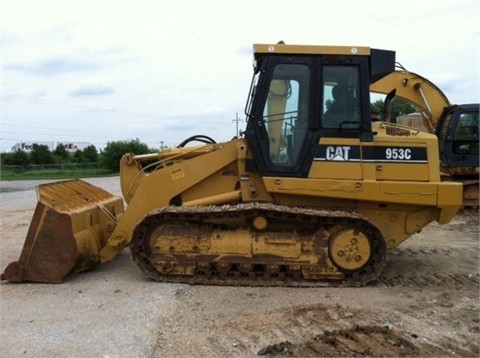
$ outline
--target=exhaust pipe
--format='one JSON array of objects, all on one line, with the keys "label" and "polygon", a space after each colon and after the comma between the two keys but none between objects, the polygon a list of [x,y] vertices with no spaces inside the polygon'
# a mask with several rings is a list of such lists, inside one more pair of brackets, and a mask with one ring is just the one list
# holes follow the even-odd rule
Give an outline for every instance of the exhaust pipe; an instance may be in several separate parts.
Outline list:
[{"label": "exhaust pipe", "polygon": [[384,102],[384,106],[383,121],[391,123],[392,121],[392,101],[396,94],[396,89],[395,89],[390,92],[387,95]]}]

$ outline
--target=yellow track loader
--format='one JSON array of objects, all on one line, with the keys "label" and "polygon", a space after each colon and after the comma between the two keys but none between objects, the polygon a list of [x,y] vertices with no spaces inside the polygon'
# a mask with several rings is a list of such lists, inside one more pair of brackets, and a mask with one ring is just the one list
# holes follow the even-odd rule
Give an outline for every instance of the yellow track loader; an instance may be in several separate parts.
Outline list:
[{"label": "yellow track loader", "polygon": [[438,141],[435,136],[412,128],[372,120],[370,110],[370,85],[395,71],[395,52],[364,47],[287,45],[279,44],[254,44],[254,72],[245,111],[248,122],[244,134],[227,142],[219,143],[204,135],[192,136],[175,148],[163,149],[154,154],[137,155],[125,154],[121,161],[120,183],[124,199],[116,197],[81,180],[65,181],[39,186],[38,191],[39,200],[19,261],[10,263],[4,270],[2,280],[11,281],[60,282],[73,274],[112,260],[128,245],[134,260],[147,277],[157,281],[197,284],[311,286],[323,285],[360,286],[376,280],[386,262],[387,253],[431,222],[448,223],[462,205],[462,184],[440,181]]}]

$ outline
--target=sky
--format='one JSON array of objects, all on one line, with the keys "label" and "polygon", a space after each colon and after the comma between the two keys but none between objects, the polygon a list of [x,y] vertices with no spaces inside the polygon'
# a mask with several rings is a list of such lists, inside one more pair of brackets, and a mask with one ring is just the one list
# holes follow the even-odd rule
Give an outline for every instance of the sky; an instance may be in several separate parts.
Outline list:
[{"label": "sky", "polygon": [[82,0],[44,1],[0,0],[0,152],[10,151],[16,143],[37,141],[90,143],[101,151],[109,141],[138,139],[155,150],[162,146],[175,146],[190,136],[198,134],[208,135],[218,142],[227,141],[236,135],[236,130],[246,128],[244,110],[253,71],[253,43],[275,43],[282,40],[289,44],[365,46],[396,51],[396,60],[409,70],[422,75],[442,89],[452,103],[479,103],[480,1],[442,0],[384,1],[276,0],[210,1]]}]

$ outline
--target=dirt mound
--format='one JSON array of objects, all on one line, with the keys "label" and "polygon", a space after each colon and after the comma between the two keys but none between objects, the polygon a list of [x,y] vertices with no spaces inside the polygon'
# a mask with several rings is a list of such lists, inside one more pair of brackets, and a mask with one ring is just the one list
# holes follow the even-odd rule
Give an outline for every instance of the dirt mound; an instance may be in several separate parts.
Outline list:
[{"label": "dirt mound", "polygon": [[453,356],[470,356],[471,352],[454,345],[445,344],[446,347],[435,346],[421,339],[415,334],[409,334],[405,332],[393,329],[387,326],[355,326],[350,329],[327,331],[306,341],[298,343],[293,343],[286,341],[264,347],[256,353],[261,356],[284,356],[307,357],[362,357],[366,356],[371,357],[434,357],[444,355],[446,350],[450,350]]}]

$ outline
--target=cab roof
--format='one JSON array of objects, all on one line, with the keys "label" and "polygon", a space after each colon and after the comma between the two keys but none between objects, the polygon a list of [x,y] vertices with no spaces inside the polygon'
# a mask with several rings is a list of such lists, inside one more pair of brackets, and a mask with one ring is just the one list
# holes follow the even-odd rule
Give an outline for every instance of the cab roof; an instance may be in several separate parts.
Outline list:
[{"label": "cab roof", "polygon": [[276,54],[309,54],[316,55],[314,54],[323,55],[370,55],[371,51],[370,47],[358,46],[331,46],[309,45],[294,45],[280,44],[254,44],[253,49],[255,54],[265,53]]},{"label": "cab roof", "polygon": [[357,56],[368,56],[370,83],[373,83],[384,77],[390,73],[395,71],[395,51],[379,49],[375,49],[363,46],[333,46],[311,45],[288,45],[281,42],[275,44],[253,44],[254,57],[255,61],[264,56],[281,54],[292,55],[309,55],[318,56],[322,55]]}]

